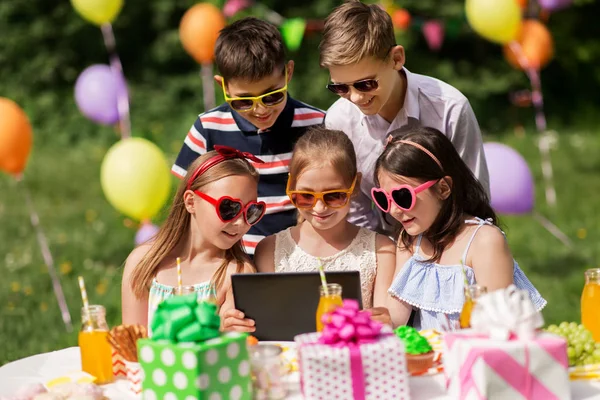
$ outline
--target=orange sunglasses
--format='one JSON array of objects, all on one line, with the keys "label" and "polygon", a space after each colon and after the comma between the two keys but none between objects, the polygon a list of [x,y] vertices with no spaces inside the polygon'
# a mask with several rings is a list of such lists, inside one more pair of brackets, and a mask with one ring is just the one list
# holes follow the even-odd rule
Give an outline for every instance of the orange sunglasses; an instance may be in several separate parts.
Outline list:
[{"label": "orange sunglasses", "polygon": [[291,180],[288,176],[287,188],[286,186],[286,193],[295,207],[301,209],[309,209],[314,207],[319,199],[326,205],[331,208],[342,208],[347,204],[354,190],[357,179],[356,175],[350,188],[346,190],[342,189],[331,190],[322,192],[304,191],[290,190],[290,184]]}]

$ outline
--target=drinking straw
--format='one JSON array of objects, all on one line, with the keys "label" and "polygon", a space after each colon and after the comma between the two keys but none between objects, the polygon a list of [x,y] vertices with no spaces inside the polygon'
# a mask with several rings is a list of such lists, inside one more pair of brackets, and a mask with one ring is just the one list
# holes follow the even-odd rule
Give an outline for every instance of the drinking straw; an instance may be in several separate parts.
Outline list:
[{"label": "drinking straw", "polygon": [[319,270],[321,281],[322,286],[325,294],[327,296],[329,295],[328,291],[326,278],[325,276],[323,264],[320,259],[318,259],[319,263]]},{"label": "drinking straw", "polygon": [[182,283],[182,279],[181,264],[180,257],[177,257],[177,269],[178,287],[178,293],[181,294],[182,294],[182,287],[183,287]]},{"label": "drinking straw", "polygon": [[89,303],[87,294],[85,286],[84,279],[82,276],[79,276],[78,279],[80,289],[83,303],[83,306],[85,310],[85,312],[89,319],[90,312],[89,307]]},{"label": "drinking straw", "polygon": [[469,284],[465,269],[464,262],[461,258],[460,262],[461,270],[463,277],[464,280],[465,296],[470,299],[470,291],[468,290],[469,286]]}]

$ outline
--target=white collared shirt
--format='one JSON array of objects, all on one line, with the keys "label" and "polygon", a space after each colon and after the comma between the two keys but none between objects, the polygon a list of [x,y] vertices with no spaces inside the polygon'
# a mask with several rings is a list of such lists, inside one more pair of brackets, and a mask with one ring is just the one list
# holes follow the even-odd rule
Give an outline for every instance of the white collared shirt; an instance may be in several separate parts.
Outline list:
[{"label": "white collared shirt", "polygon": [[383,152],[388,134],[397,129],[411,125],[431,127],[443,133],[451,140],[459,154],[489,194],[489,176],[483,148],[483,141],[477,120],[467,98],[459,91],[450,85],[432,77],[411,73],[404,67],[407,81],[406,95],[403,107],[391,123],[378,115],[367,116],[354,104],[343,98],[336,101],[327,112],[325,122],[326,128],[344,131],[353,142],[357,157],[358,171],[362,173],[361,193],[354,197],[348,219],[351,223],[389,234],[390,228],[381,218],[380,214],[373,209],[370,193],[374,185],[374,169],[377,158]]}]

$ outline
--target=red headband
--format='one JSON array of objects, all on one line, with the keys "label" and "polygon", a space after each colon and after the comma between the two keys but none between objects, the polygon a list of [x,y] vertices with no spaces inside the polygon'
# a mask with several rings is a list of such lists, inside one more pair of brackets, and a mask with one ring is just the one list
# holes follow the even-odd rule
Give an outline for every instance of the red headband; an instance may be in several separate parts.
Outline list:
[{"label": "red headband", "polygon": [[187,188],[188,190],[195,179],[212,167],[226,160],[237,158],[250,160],[257,163],[265,163],[262,160],[250,153],[246,152],[242,152],[232,147],[219,145],[215,145],[214,149],[218,154],[201,164],[193,173],[187,184]]}]

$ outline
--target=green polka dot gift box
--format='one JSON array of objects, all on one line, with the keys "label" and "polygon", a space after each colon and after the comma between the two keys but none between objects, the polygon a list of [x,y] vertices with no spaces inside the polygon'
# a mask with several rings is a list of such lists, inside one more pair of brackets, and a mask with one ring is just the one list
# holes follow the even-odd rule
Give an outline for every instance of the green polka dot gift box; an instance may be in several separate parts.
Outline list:
[{"label": "green polka dot gift box", "polygon": [[138,344],[139,361],[143,372],[142,391],[144,400],[230,400],[252,400],[251,368],[246,343],[246,334],[238,333],[228,333],[221,335],[219,331],[220,321],[214,304],[196,301],[196,295],[187,296],[176,296],[168,299],[160,304],[151,325],[153,334],[151,339],[139,339]]}]

